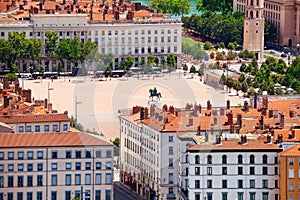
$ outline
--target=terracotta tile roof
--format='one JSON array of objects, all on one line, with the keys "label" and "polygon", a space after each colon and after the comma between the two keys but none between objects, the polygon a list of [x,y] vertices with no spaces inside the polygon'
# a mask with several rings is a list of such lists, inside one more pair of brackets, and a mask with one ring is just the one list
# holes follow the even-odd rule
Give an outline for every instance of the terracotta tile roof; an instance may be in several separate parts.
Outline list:
[{"label": "terracotta tile roof", "polygon": [[258,150],[273,150],[280,151],[279,145],[278,144],[274,144],[274,142],[268,144],[264,144],[265,140],[261,139],[256,139],[258,140],[248,140],[247,143],[243,144],[239,144],[240,140],[222,140],[221,144],[214,145],[212,144],[201,144],[191,145],[188,149],[188,151],[227,151],[234,150],[245,151],[249,150],[253,151]]},{"label": "terracotta tile roof", "polygon": [[0,116],[0,122],[3,122],[7,124],[20,123],[28,123],[45,122],[49,122],[66,121],[70,121],[70,119],[67,114],[62,114],[58,113],[60,114],[41,114],[33,115],[29,114],[25,115],[20,115],[4,116]]},{"label": "terracotta tile roof", "polygon": [[89,146],[108,145],[112,145],[112,144],[99,138],[99,137],[89,134],[81,132],[76,132],[58,133],[22,133],[21,134],[17,133],[6,133],[0,134],[0,148],[5,148],[38,147],[58,147],[79,146]]},{"label": "terracotta tile roof", "polygon": [[58,3],[60,2],[46,1],[44,3],[44,9],[47,10],[55,10],[56,9],[56,5],[60,4]]},{"label": "terracotta tile roof", "polygon": [[300,154],[300,144],[298,144],[294,146],[289,148],[290,149],[288,149],[284,151],[279,153],[281,157],[282,156],[298,156],[299,158]]}]

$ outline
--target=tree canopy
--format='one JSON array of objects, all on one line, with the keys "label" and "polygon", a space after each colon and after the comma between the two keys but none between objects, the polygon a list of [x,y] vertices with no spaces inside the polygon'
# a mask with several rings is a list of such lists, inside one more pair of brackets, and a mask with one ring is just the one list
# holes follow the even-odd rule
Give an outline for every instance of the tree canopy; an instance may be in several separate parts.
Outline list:
[{"label": "tree canopy", "polygon": [[153,1],[149,3],[149,6],[157,10],[158,13],[169,13],[176,16],[183,16],[184,14],[188,14],[190,11],[190,7],[191,5],[189,0],[153,0]]},{"label": "tree canopy", "polygon": [[200,11],[205,11],[220,12],[224,14],[227,13],[231,13],[233,10],[233,1],[231,0],[197,0],[196,7],[197,10]]}]

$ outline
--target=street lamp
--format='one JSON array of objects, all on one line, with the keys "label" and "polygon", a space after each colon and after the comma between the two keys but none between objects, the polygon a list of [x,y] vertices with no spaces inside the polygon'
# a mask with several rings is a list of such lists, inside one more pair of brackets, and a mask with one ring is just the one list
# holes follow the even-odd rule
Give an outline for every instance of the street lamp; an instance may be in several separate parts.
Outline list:
[{"label": "street lamp", "polygon": [[50,104],[50,91],[53,90],[54,90],[54,88],[50,88],[50,82],[48,82],[48,101]]},{"label": "street lamp", "polygon": [[83,102],[77,101],[77,96],[75,96],[75,119],[77,122],[77,105],[82,103]]}]

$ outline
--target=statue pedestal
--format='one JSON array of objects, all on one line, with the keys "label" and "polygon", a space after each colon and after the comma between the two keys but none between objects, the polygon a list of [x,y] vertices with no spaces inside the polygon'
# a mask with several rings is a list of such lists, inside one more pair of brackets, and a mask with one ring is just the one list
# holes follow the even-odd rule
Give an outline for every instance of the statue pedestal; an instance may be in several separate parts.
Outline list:
[{"label": "statue pedestal", "polygon": [[148,103],[148,108],[151,108],[152,105],[155,105],[156,108],[162,109],[162,105],[161,102],[157,101],[149,100]]}]

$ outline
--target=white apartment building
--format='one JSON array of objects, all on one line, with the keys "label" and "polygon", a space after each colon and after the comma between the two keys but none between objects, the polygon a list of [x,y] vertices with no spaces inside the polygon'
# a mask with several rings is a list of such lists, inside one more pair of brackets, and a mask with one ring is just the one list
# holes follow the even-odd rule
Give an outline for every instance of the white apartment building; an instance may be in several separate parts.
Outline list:
[{"label": "white apartment building", "polygon": [[63,199],[68,200],[79,198],[87,200],[108,200],[112,199],[113,193],[113,188],[112,184],[113,176],[113,168],[112,170],[114,149],[111,143],[92,135],[80,132],[70,132],[68,133],[46,133],[0,134],[0,200],[7,200],[23,199],[30,200],[44,200],[48,199],[55,200],[59,200]]},{"label": "white apartment building", "polygon": [[270,139],[270,142],[260,138],[253,140],[248,140],[243,135],[241,141],[237,140],[217,140],[213,143],[206,143],[193,145],[188,148],[189,165],[188,184],[188,200],[229,200],[231,199],[246,200],[244,199],[253,200],[257,199],[262,200],[278,200],[279,190],[278,176],[279,172],[278,154],[281,150],[278,144],[274,144],[274,141]]},{"label": "white apartment building", "polygon": [[[156,18],[115,21],[98,21],[96,20],[90,21],[87,14],[32,14],[30,20],[25,20],[9,22],[4,20],[0,22],[0,39],[8,39],[9,32],[24,32],[27,39],[36,38],[43,41],[44,45],[46,39],[45,32],[50,30],[58,33],[60,39],[65,38],[74,38],[76,35],[82,42],[89,40],[98,43],[100,53],[111,53],[115,56],[114,69],[116,69],[118,65],[126,56],[130,55],[134,57],[136,62],[140,62],[143,57],[146,61],[149,54],[154,55],[156,60],[160,61],[162,57],[166,58],[170,53],[174,53],[178,68],[180,66],[181,46],[181,28],[182,24],[179,19],[171,19],[167,14],[164,18],[154,19]],[[45,67],[45,71],[52,71],[52,66],[57,66],[58,62],[54,60],[44,61],[43,59],[41,65]],[[21,71],[25,71],[29,72],[30,63],[25,61],[20,64]],[[73,64],[69,62],[65,61],[66,71],[71,71]]]},{"label": "white apartment building", "polygon": [[7,116],[9,115],[0,116],[0,121],[8,125],[13,129],[15,133],[22,133],[43,132],[54,132],[58,131],[59,132],[66,132],[70,130],[70,119],[67,114],[62,113],[58,113],[56,114],[33,114],[17,115],[13,115]]},{"label": "white apartment building", "polygon": [[163,113],[156,113],[155,116],[148,118],[148,111],[146,107],[145,110],[138,111],[129,116],[120,116],[121,142],[121,153],[120,157],[121,163],[121,181],[139,194],[147,199],[153,199],[154,198],[163,200],[168,199],[178,199],[178,189],[177,185],[178,181],[179,151],[179,147],[177,139],[176,130],[171,131],[170,129],[164,126]]}]

